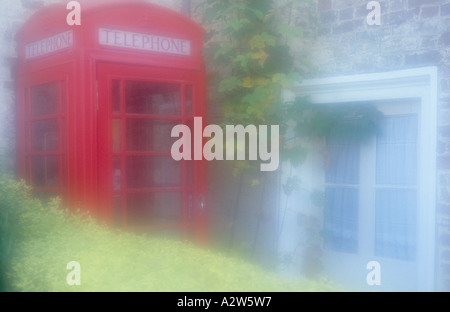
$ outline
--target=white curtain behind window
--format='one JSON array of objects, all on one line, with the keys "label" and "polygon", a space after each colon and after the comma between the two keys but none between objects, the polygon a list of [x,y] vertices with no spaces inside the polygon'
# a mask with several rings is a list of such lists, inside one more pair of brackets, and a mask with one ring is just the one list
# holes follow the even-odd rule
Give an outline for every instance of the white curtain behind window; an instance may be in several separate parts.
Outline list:
[{"label": "white curtain behind window", "polygon": [[359,156],[360,158],[359,144],[356,142],[335,137],[329,137],[327,141],[327,148],[329,156],[329,161],[326,174],[326,184],[325,193],[327,200],[324,213],[324,248],[331,250],[354,253],[358,251],[358,208],[359,196],[358,192],[359,186]]},{"label": "white curtain behind window", "polygon": [[381,130],[377,138],[376,190],[375,245],[375,255],[406,260],[415,260],[417,201],[417,141],[418,121],[416,115],[402,115],[400,116],[389,116],[384,118],[381,123]]},{"label": "white curtain behind window", "polygon": [[[417,195],[417,142],[418,120],[416,115],[396,115],[383,117],[380,124],[380,130],[376,140],[376,175],[369,185],[360,185],[360,174],[365,175],[364,168],[360,168],[360,144],[356,141],[339,139],[331,135],[327,140],[327,147],[329,155],[329,162],[326,174],[326,183],[325,190],[327,202],[324,212],[324,247],[329,250],[344,252],[358,253],[358,241],[364,242],[367,238],[359,237],[358,218],[360,209],[375,209],[373,222],[375,231],[374,254],[380,256],[405,260],[414,260],[416,251]],[[360,207],[360,192],[362,188],[373,190],[375,194],[375,203],[370,203],[371,207]]]}]

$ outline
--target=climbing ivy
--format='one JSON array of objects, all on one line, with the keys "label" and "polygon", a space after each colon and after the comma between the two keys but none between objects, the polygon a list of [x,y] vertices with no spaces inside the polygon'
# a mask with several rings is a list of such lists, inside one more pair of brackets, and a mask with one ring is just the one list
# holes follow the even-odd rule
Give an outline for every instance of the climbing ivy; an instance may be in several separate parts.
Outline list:
[{"label": "climbing ivy", "polygon": [[[279,125],[282,132],[287,128],[282,126],[285,122],[283,114],[281,95],[282,90],[301,80],[301,75],[294,67],[294,60],[290,52],[288,44],[289,40],[295,37],[301,37],[303,30],[291,22],[294,10],[309,1],[305,0],[289,1],[284,4],[274,5],[274,1],[268,0],[253,1],[249,0],[240,1],[232,0],[206,0],[201,6],[204,10],[204,22],[209,30],[207,46],[206,50],[208,67],[212,75],[210,80],[214,103],[220,103],[222,110],[224,124],[261,125]],[[236,162],[237,169],[250,168],[249,163],[243,162]]]},{"label": "climbing ivy", "polygon": [[[358,135],[362,138],[368,134],[373,132],[376,126],[377,111],[367,106],[346,106],[334,107],[313,105],[305,98],[298,98],[292,103],[287,103],[283,100],[282,92],[302,80],[305,70],[312,70],[307,60],[301,60],[293,56],[290,46],[291,42],[301,40],[305,32],[296,18],[300,15],[306,20],[306,26],[314,22],[312,16],[305,14],[311,7],[311,0],[296,0],[284,1],[262,0],[205,0],[198,8],[204,10],[204,23],[209,31],[206,46],[206,55],[209,73],[212,105],[217,104],[221,106],[224,124],[243,125],[279,125],[281,134],[280,153],[283,160],[297,166],[304,160],[307,151],[299,144],[293,144],[298,137],[326,136],[330,131],[346,136]],[[237,171],[256,167],[247,162],[240,161],[235,163]],[[295,138],[286,134],[289,129],[294,129]]]}]

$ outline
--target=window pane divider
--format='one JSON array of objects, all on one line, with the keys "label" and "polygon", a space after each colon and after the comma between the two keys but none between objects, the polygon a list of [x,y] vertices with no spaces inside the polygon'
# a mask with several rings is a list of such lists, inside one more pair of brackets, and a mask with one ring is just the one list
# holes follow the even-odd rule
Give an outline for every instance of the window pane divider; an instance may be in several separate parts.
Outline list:
[{"label": "window pane divider", "polygon": [[59,187],[43,187],[33,186],[33,191],[43,191],[50,192],[61,193],[65,191],[65,188]]},{"label": "window pane divider", "polygon": [[[186,118],[184,116],[180,115],[176,115],[176,116],[172,115],[168,116],[169,115],[157,115],[141,114],[143,115],[137,114],[126,114],[122,115],[118,114],[113,114],[112,117],[114,119],[124,118],[127,119],[144,119],[151,120],[172,121],[181,121]],[[193,120],[193,117],[189,118]]]},{"label": "window pane divider", "polygon": [[378,184],[374,186],[374,187],[378,189],[406,189],[413,190],[417,189],[417,186],[415,185],[394,185],[382,184]]},{"label": "window pane divider", "polygon": [[[154,188],[138,188],[132,189],[134,188],[129,188],[124,192],[128,195],[129,194],[137,194],[154,193],[158,193],[162,192],[167,193],[175,193],[182,192],[184,188],[180,187],[156,187]],[[115,191],[114,194],[122,194],[118,191]]]},{"label": "window pane divider", "polygon": [[29,151],[28,156],[58,156],[63,155],[66,153],[63,151],[43,151],[41,152],[38,151],[34,152],[30,152]]},{"label": "window pane divider", "polygon": [[53,114],[51,115],[39,116],[29,117],[25,120],[28,122],[41,121],[57,119],[65,118],[65,114]]},{"label": "window pane divider", "polygon": [[166,152],[152,152],[148,151],[140,152],[135,152],[131,151],[129,152],[115,152],[113,153],[113,157],[134,157],[132,156],[139,157],[171,157],[171,153],[170,151]]},{"label": "window pane divider", "polygon": [[360,184],[340,184],[336,183],[336,184],[331,183],[327,183],[326,182],[325,187],[336,187],[353,188],[359,188],[360,186]]}]

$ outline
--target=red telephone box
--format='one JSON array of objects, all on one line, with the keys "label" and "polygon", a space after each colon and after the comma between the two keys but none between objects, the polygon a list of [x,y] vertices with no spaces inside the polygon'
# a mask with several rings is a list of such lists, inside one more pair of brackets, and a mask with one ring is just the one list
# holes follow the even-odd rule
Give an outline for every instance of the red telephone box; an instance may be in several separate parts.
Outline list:
[{"label": "red telephone box", "polygon": [[107,221],[129,227],[178,230],[182,233],[192,233],[200,240],[206,239],[207,217],[205,192],[206,182],[206,169],[203,161],[174,161],[171,156],[171,147],[176,138],[171,138],[171,129],[178,124],[192,125],[194,117],[205,117],[205,75],[202,54],[204,30],[186,16],[168,9],[142,1],[93,1],[81,3],[81,26],[69,26],[66,19],[69,12],[64,3],[44,7],[30,18],[17,35],[19,45],[18,98],[18,173],[32,185],[37,194],[47,196],[60,195],[69,207],[87,209]]}]

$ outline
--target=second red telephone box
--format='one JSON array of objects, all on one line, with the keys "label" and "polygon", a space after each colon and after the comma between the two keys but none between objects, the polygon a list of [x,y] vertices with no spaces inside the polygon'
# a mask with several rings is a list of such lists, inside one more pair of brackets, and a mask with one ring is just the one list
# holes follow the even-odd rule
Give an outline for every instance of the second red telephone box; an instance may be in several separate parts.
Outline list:
[{"label": "second red telephone box", "polygon": [[64,4],[51,5],[40,10],[25,24],[18,34],[19,49],[18,90],[18,156],[19,174],[32,185],[37,194],[45,196],[61,195],[70,207],[86,208],[108,222],[135,228],[170,229],[186,234],[191,232],[200,240],[206,239],[207,215],[205,191],[206,185],[206,169],[203,161],[175,161],[171,156],[171,146],[176,139],[171,137],[173,127],[180,124],[191,126],[195,117],[205,117],[205,75],[202,54],[204,30],[190,19],[174,11],[142,1],[98,1],[94,3],[81,2],[81,26],[69,26],[66,19],[68,12]]}]

